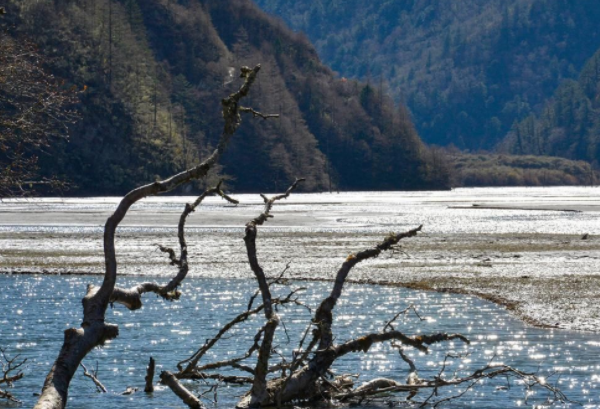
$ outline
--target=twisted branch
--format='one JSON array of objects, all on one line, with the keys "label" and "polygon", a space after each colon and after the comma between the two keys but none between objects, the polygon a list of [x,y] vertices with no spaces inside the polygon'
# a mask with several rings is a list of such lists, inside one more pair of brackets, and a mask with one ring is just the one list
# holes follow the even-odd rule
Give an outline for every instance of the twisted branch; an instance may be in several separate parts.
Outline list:
[{"label": "twisted branch", "polygon": [[[261,68],[258,64],[255,68],[242,67],[241,71],[244,82],[238,91],[221,101],[224,124],[223,132],[216,148],[206,160],[189,169],[165,179],[136,188],[124,196],[114,213],[107,219],[104,230],[105,275],[101,287],[89,286],[83,301],[84,318],[80,328],[67,329],[61,350],[45,381],[42,393],[34,409],[61,409],[65,407],[68,395],[68,390],[71,380],[83,358],[94,348],[118,336],[118,326],[105,323],[105,313],[111,299],[115,302],[122,302],[130,308],[136,308],[139,304],[135,299],[142,294],[137,288],[132,293],[115,291],[117,276],[117,264],[115,248],[116,230],[131,206],[143,198],[168,192],[186,183],[206,176],[223,154],[231,138],[241,123],[239,103],[249,92]],[[168,294],[174,291],[187,272],[187,260],[179,260],[182,265],[178,275],[164,287],[147,286],[140,290],[157,290],[161,294]],[[117,298],[112,298],[114,292]]]}]

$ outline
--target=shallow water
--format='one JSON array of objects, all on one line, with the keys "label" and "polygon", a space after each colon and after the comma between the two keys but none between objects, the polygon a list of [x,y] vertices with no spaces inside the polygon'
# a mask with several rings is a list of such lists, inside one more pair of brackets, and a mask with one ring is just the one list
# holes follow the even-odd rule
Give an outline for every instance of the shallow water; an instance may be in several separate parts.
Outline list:
[{"label": "shallow water", "polygon": [[[468,359],[451,361],[446,374],[471,372],[491,359],[548,377],[547,381],[561,387],[569,398],[590,407],[600,407],[600,346],[597,335],[575,332],[532,328],[513,318],[496,306],[473,297],[414,291],[397,288],[366,285],[348,285],[337,309],[334,332],[338,343],[381,328],[395,313],[411,304],[416,305],[425,322],[419,322],[414,316],[403,320],[397,328],[408,334],[445,332],[461,332],[473,341],[471,347],[455,342],[433,346],[431,354],[425,355],[409,350],[419,369],[421,378],[436,375],[447,352],[470,353]],[[90,380],[77,373],[70,389],[69,408],[184,408],[183,404],[169,391],[159,387],[152,396],[139,392],[131,396],[118,396],[128,386],[143,388],[146,364],[151,355],[157,360],[158,370],[173,370],[177,361],[187,357],[226,322],[246,308],[248,296],[256,287],[254,280],[221,279],[190,279],[184,284],[182,300],[172,303],[146,295],[144,308],[131,313],[119,305],[107,312],[107,320],[120,325],[120,336],[105,347],[92,351],[84,361],[88,368],[98,366],[100,379],[111,392],[105,395],[96,394]],[[12,391],[30,407],[34,401],[33,392],[38,392],[62,342],[62,331],[71,326],[77,326],[81,315],[80,301],[89,277],[28,275],[0,276],[0,338],[9,355],[19,353],[28,359],[24,377]],[[377,345],[367,354],[357,354],[338,362],[334,369],[339,373],[361,373],[360,382],[380,375],[404,381],[407,367],[388,346]],[[495,379],[478,386],[451,407],[493,408],[527,406],[545,401],[547,395],[542,392],[529,396],[529,405],[524,404],[525,391],[513,381],[509,390],[497,390],[497,386],[506,386],[506,379]],[[275,345],[287,358],[298,342],[299,334],[305,330],[310,314],[301,307],[288,307],[278,309],[291,340],[280,327]],[[261,316],[237,327],[230,337],[217,344],[206,361],[241,355],[263,320]],[[330,287],[330,283],[300,282],[291,285],[308,287],[302,298],[313,309]],[[230,408],[247,388],[221,386],[218,395],[218,408]],[[122,286],[140,282],[139,278],[128,277],[120,280]],[[277,287],[277,295],[287,295],[288,287]],[[193,390],[202,391],[207,387],[192,383]]]},{"label": "shallow water", "polygon": [[[600,308],[598,303],[600,262],[600,192],[598,188],[562,188],[458,189],[451,192],[381,192],[326,194],[295,194],[272,209],[275,216],[258,233],[259,256],[267,272],[276,274],[291,260],[290,277],[330,279],[348,254],[372,246],[390,231],[402,231],[424,223],[424,234],[402,242],[403,250],[362,264],[352,271],[352,279],[411,283],[426,281],[438,286],[478,291],[521,303],[517,313],[551,325],[600,331]],[[191,261],[190,279],[181,302],[167,303],[150,295],[143,310],[131,314],[120,306],[108,312],[109,322],[120,323],[121,336],[104,348],[92,352],[85,362],[89,369],[98,361],[100,378],[112,392],[122,392],[126,386],[142,387],[148,357],[153,354],[161,369],[175,370],[175,362],[188,356],[222,324],[245,308],[247,296],[254,288],[242,240],[244,224],[263,211],[259,195],[238,195],[242,204],[236,208],[211,197],[190,218],[186,227]],[[473,370],[498,354],[496,360],[543,374],[559,371],[559,384],[571,399],[600,408],[600,345],[597,334],[530,328],[495,306],[472,297],[411,291],[396,288],[352,285],[338,310],[338,342],[381,328],[394,313],[412,303],[418,303],[421,313],[431,318],[429,323],[405,322],[406,333],[447,331],[467,333],[475,341],[469,362],[454,362],[449,370]],[[44,199],[0,201],[0,272],[102,273],[102,225],[119,200],[115,198]],[[79,325],[81,313],[80,299],[88,282],[97,282],[99,278],[74,276],[0,275],[0,344],[29,358],[26,376],[15,388],[15,394],[31,407],[33,390],[38,392],[62,342],[62,329]],[[134,206],[119,229],[117,248],[120,275],[159,276],[174,273],[155,244],[176,246],[176,225],[184,203],[194,199],[190,197],[160,197],[142,201]],[[149,397],[142,392],[130,397],[96,395],[92,384],[79,373],[72,386],[70,408],[183,407],[170,391],[159,390]],[[362,372],[361,381],[376,376],[389,376],[403,381],[407,367],[385,346],[365,356],[357,355],[335,367],[338,372]],[[468,393],[455,407],[489,408],[523,406],[523,389],[514,384],[509,391],[495,390],[506,382],[498,379]],[[297,344],[297,333],[304,330],[309,316],[303,309],[288,308],[280,310],[292,341],[280,337],[280,349],[287,352]],[[253,336],[262,319],[255,319],[213,350],[220,357],[240,354],[240,340]],[[437,373],[446,351],[466,351],[459,342],[439,348],[427,356],[417,356],[423,377]],[[219,408],[229,408],[246,389],[221,387],[219,394]],[[328,287],[328,283],[300,283],[309,287],[305,298],[314,307]],[[120,285],[138,282],[140,278],[120,277]],[[580,240],[581,233],[590,233],[591,240]],[[543,402],[544,395],[529,397]]]},{"label": "shallow water", "polygon": [[[480,188],[433,192],[352,192],[313,194],[296,193],[284,201],[278,202],[273,212],[276,216],[263,228],[293,232],[386,232],[390,229],[425,224],[430,234],[506,234],[531,233],[576,234],[600,231],[600,188],[572,187],[553,187],[549,188]],[[23,200],[5,200],[0,203],[0,231],[64,233],[100,233],[105,220],[121,199],[112,197],[92,198],[38,198]],[[174,231],[184,203],[195,200],[191,197],[164,196],[144,199],[133,206],[122,224],[124,232],[159,232]],[[207,198],[199,210],[202,216],[190,218],[187,226],[195,233],[194,227],[215,228],[224,232],[239,231],[249,219],[262,211],[262,199],[256,194],[232,195],[240,201],[240,206],[229,205],[218,198]]]}]

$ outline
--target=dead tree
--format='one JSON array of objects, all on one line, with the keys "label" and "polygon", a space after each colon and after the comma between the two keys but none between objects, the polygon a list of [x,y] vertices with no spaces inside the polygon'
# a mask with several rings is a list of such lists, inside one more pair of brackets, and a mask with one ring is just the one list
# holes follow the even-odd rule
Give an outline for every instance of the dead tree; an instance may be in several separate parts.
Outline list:
[{"label": "dead tree", "polygon": [[[304,351],[302,347],[308,333],[304,335],[297,350],[298,354],[288,366],[288,376],[282,375],[267,381],[263,372],[255,371],[252,390],[246,394],[238,404],[238,408],[268,407],[277,406],[295,401],[332,401],[342,402],[361,401],[368,397],[398,393],[408,393],[407,400],[411,400],[420,390],[432,390],[431,395],[421,403],[436,406],[446,401],[460,397],[482,380],[502,376],[514,376],[524,381],[528,389],[536,386],[544,389],[552,394],[554,401],[566,402],[567,398],[561,391],[545,382],[534,374],[525,373],[505,365],[495,365],[491,363],[467,376],[444,379],[444,366],[438,375],[432,379],[419,379],[418,372],[415,364],[404,352],[404,348],[413,348],[426,354],[430,345],[455,340],[470,344],[469,340],[461,334],[449,334],[443,333],[411,336],[397,330],[393,325],[400,313],[386,324],[381,332],[368,334],[340,344],[335,344],[332,329],[335,307],[343,292],[343,287],[352,268],[361,262],[378,256],[383,252],[391,249],[403,239],[416,236],[421,230],[421,226],[406,232],[391,234],[375,247],[348,256],[338,271],[330,295],[321,302],[312,320],[314,327],[312,339]],[[350,376],[331,377],[331,370],[336,360],[350,353],[367,353],[374,344],[389,342],[398,350],[401,358],[408,366],[408,375],[406,381],[378,378],[355,388]],[[437,390],[458,385],[466,385],[463,393],[435,401],[431,401],[439,394]],[[265,354],[263,363],[259,354],[259,366],[268,367],[269,354]],[[266,329],[273,317],[267,317],[268,321]],[[257,390],[256,385],[262,388]]]},{"label": "dead tree", "polygon": [[[116,287],[117,275],[117,262],[115,252],[115,231],[131,206],[143,198],[168,192],[186,183],[206,176],[223,154],[231,138],[241,123],[240,112],[248,112],[256,116],[255,111],[240,106],[240,101],[248,95],[260,69],[260,64],[253,68],[241,67],[241,77],[245,81],[238,91],[221,101],[224,121],[224,128],[219,142],[216,148],[208,158],[194,167],[163,180],[139,187],[125,195],[114,212],[105,223],[104,235],[105,273],[101,287],[89,285],[83,301],[83,320],[80,328],[70,328],[65,331],[63,346],[45,381],[41,395],[35,407],[37,409],[60,409],[66,406],[69,384],[83,358],[94,348],[118,336],[118,326],[105,322],[105,313],[109,304],[115,302],[124,304],[128,309],[137,309],[141,307],[141,296],[147,292],[153,292],[167,299],[176,299],[179,295],[177,289],[188,272],[187,247],[180,229],[180,258],[171,257],[171,261],[179,267],[179,273],[168,284],[145,283],[131,289],[123,289]],[[194,210],[192,205],[188,213],[184,212],[180,221],[180,227],[189,213]],[[170,255],[174,253],[166,250]]]},{"label": "dead tree", "polygon": [[[259,289],[252,295],[246,311],[235,317],[221,328],[215,337],[211,338],[191,357],[178,363],[179,372],[174,375],[179,379],[213,379],[225,382],[250,385],[250,389],[238,404],[237,408],[276,407],[298,401],[317,404],[324,401],[345,404],[361,402],[366,399],[390,401],[390,396],[405,394],[403,401],[413,404],[438,406],[449,400],[460,398],[482,380],[498,377],[515,377],[522,381],[528,390],[536,387],[544,389],[552,395],[554,401],[567,402],[567,398],[562,392],[534,374],[523,372],[509,366],[491,363],[464,376],[453,375],[446,379],[445,369],[447,360],[463,358],[448,354],[439,373],[430,379],[420,379],[416,363],[405,353],[405,349],[412,348],[427,354],[430,345],[456,340],[469,344],[469,340],[462,335],[441,333],[425,335],[408,335],[396,329],[396,320],[402,315],[412,311],[422,320],[414,306],[409,307],[397,314],[384,325],[382,331],[368,334],[339,344],[335,344],[332,329],[335,307],[343,292],[344,285],[353,267],[363,261],[377,257],[383,252],[391,250],[403,239],[416,236],[421,230],[421,226],[403,233],[391,234],[375,247],[348,256],[337,273],[331,292],[320,304],[291,359],[270,365],[274,352],[272,345],[280,320],[273,307],[291,303],[303,305],[296,296],[298,290],[291,291],[286,297],[272,297],[271,285],[282,283],[283,274],[273,279],[268,279],[258,261],[256,249],[257,228],[272,217],[271,210],[275,202],[288,197],[301,180],[297,180],[284,194],[270,198],[263,196],[265,207],[261,214],[246,225],[245,243],[250,266],[257,280]],[[350,353],[368,353],[373,345],[387,342],[397,350],[400,358],[407,366],[407,375],[405,380],[378,378],[357,386],[349,375],[332,376],[332,370],[336,360]],[[258,331],[251,346],[241,356],[211,363],[200,364],[200,360],[231,328],[262,312],[267,321]],[[246,372],[248,376],[227,376],[212,372],[227,367]],[[452,396],[438,398],[440,390],[464,385],[462,392]],[[191,408],[198,401],[195,396],[175,391]],[[421,391],[431,391],[421,402],[414,399]],[[264,302],[254,309],[253,304],[259,293]],[[255,364],[251,365],[244,362],[252,357],[258,351]],[[170,379],[177,390],[185,389],[180,383]]]},{"label": "dead tree", "polygon": [[265,196],[261,195],[265,204],[264,210],[261,214],[246,225],[244,240],[246,244],[247,253],[250,266],[257,280],[260,292],[262,296],[264,309],[264,314],[267,322],[263,329],[263,340],[259,350],[257,362],[254,371],[254,379],[250,395],[251,397],[251,405],[257,406],[266,399],[267,388],[266,377],[269,372],[269,358],[271,354],[272,344],[275,333],[280,321],[278,316],[273,310],[272,296],[270,291],[270,287],[264,272],[258,261],[256,251],[256,245],[257,227],[265,223],[271,216],[270,211],[274,203],[279,200],[287,198],[291,193],[303,179],[297,179],[291,187],[283,194],[269,199]]},{"label": "dead tree", "polygon": [[[281,282],[281,277],[269,280],[258,260],[256,249],[257,228],[270,218],[274,203],[289,196],[301,180],[297,180],[284,194],[270,198],[262,196],[265,204],[263,212],[245,226],[245,241],[249,264],[260,288],[251,298],[247,309],[224,326],[215,337],[206,341],[195,354],[177,365],[179,371],[175,374],[168,371],[161,372],[161,378],[189,407],[202,408],[202,403],[182,383],[179,379],[215,379],[219,381],[251,385],[250,389],[238,404],[238,408],[277,406],[299,400],[312,402],[331,401],[346,403],[398,393],[408,394],[406,400],[413,400],[420,391],[428,390],[431,394],[419,404],[436,406],[448,400],[459,397],[482,380],[502,376],[519,377],[528,388],[539,387],[548,390],[557,401],[567,401],[561,392],[533,374],[525,373],[508,366],[489,364],[466,376],[445,378],[443,366],[439,374],[429,379],[420,379],[416,365],[404,351],[409,347],[427,353],[430,345],[451,340],[459,340],[468,344],[470,340],[459,334],[408,335],[396,329],[394,323],[398,315],[390,320],[381,330],[338,344],[333,333],[334,311],[350,272],[358,264],[393,248],[403,239],[416,236],[421,230],[421,226],[402,233],[392,233],[376,246],[348,256],[338,271],[330,293],[320,304],[291,359],[272,364],[274,355],[273,341],[280,322],[274,306],[290,304],[301,305],[295,289],[284,297],[272,297],[272,286]],[[131,310],[141,308],[143,293],[152,292],[168,300],[178,299],[181,293],[177,290],[189,271],[184,229],[187,216],[210,194],[218,194],[227,200],[236,203],[221,191],[219,186],[208,190],[193,203],[186,205],[178,224],[179,255],[172,249],[160,246],[179,271],[167,284],[146,283],[127,289],[116,287],[117,267],[115,252],[115,231],[130,207],[142,198],[167,192],[190,181],[205,176],[218,160],[241,121],[240,111],[265,119],[272,117],[238,105],[240,100],[247,95],[261,66],[257,66],[253,69],[242,67],[244,83],[238,91],[222,101],[225,126],[218,146],[208,159],[194,167],[167,179],[137,188],[125,196],[105,225],[104,246],[106,269],[101,287],[90,285],[83,300],[84,316],[81,328],[66,329],[63,347],[46,380],[36,409],[56,409],[65,408],[69,384],[81,361],[91,349],[119,335],[117,325],[105,323],[105,310],[110,303],[121,303]],[[368,353],[373,345],[386,342],[397,349],[401,360],[408,366],[406,380],[378,378],[356,387],[350,376],[333,376],[332,368],[339,358],[352,353]],[[253,342],[242,356],[201,365],[200,360],[234,326],[261,312],[267,321],[255,335]],[[434,401],[441,388],[465,385],[463,393]],[[225,376],[218,373],[205,373],[226,367],[246,372],[249,376]],[[243,363],[257,352],[255,365]],[[253,308],[253,303],[260,293],[262,305]]]}]

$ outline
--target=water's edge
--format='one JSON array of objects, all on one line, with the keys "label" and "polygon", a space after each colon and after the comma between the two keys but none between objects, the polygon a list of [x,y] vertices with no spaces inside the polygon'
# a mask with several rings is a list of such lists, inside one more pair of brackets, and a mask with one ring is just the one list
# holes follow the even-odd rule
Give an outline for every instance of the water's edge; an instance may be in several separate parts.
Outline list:
[{"label": "water's edge", "polygon": [[[494,294],[489,294],[484,292],[471,290],[462,288],[437,288],[426,283],[400,282],[368,280],[364,280],[348,278],[346,282],[351,284],[366,285],[374,285],[388,287],[398,287],[416,291],[425,291],[439,293],[446,293],[458,295],[473,296],[485,301],[489,301],[510,313],[510,315],[518,319],[524,323],[533,327],[544,329],[552,329],[568,331],[574,330],[589,333],[600,333],[600,330],[594,330],[583,328],[573,328],[565,329],[558,326],[543,322],[523,312],[519,307],[522,304],[517,301],[512,301]],[[60,276],[88,276],[103,277],[99,273],[76,271],[58,272],[46,271],[42,272],[28,271],[12,271],[0,270],[0,275],[9,276],[13,275],[24,276],[35,276],[39,275]],[[319,278],[295,276],[292,281],[303,282],[334,282],[336,279],[328,278]],[[165,280],[165,276],[150,276],[143,276],[144,279],[153,280]],[[132,274],[124,274],[120,273],[118,277],[131,278],[141,278],[140,276]]]}]

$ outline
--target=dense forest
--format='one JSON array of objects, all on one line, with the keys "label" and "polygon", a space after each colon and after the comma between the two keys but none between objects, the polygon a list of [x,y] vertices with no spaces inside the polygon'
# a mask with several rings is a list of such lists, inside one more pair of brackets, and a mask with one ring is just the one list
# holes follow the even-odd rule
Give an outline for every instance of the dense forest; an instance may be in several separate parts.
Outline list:
[{"label": "dense forest", "polygon": [[7,5],[7,14],[2,17],[2,35],[17,41],[32,41],[44,59],[44,68],[61,80],[64,89],[76,89],[80,100],[74,105],[81,118],[70,128],[70,138],[56,139],[38,156],[42,175],[61,178],[71,183],[71,194],[121,194],[136,185],[181,170],[214,147],[222,128],[219,100],[239,85],[238,66],[261,63],[263,67],[255,95],[246,103],[263,112],[280,114],[282,119],[271,121],[247,120],[218,169],[219,177],[225,177],[229,186],[239,191],[265,191],[281,189],[298,175],[307,179],[304,189],[312,191],[331,188],[349,190],[446,188],[449,178],[442,163],[421,141],[405,108],[399,107],[376,86],[339,78],[319,60],[316,52],[305,37],[295,33],[248,1],[92,0],[40,2],[32,0],[12,0]]},{"label": "dense forest", "polygon": [[344,77],[364,79],[378,88],[388,89],[397,101],[405,101],[414,116],[415,125],[425,142],[443,145],[455,144],[458,148],[474,151],[494,148],[510,130],[514,122],[542,112],[544,102],[564,79],[576,79],[584,64],[600,46],[600,9],[595,1],[575,0],[466,0],[451,2],[440,0],[375,0],[366,2],[354,0],[256,0],[263,9],[280,17],[295,30],[304,31],[315,45],[321,57]]},{"label": "dense forest", "polygon": [[561,83],[552,97],[548,101],[539,115],[531,115],[513,126],[506,138],[500,146],[501,150],[517,154],[551,155],[583,160],[593,163],[597,166],[600,159],[600,49],[585,64],[577,80],[566,80]]}]

